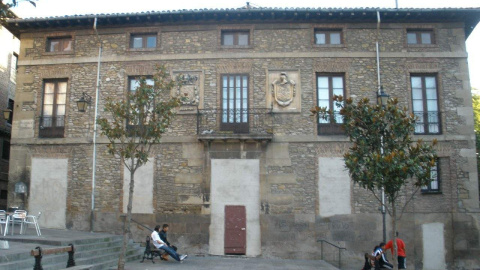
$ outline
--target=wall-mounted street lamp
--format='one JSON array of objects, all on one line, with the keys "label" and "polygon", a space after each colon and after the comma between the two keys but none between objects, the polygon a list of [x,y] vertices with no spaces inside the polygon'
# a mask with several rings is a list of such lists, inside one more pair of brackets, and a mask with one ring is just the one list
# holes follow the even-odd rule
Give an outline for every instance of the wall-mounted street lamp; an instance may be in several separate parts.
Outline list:
[{"label": "wall-mounted street lamp", "polygon": [[81,112],[85,112],[87,107],[88,106],[90,105],[92,101],[92,97],[84,92],[83,91],[82,96],[77,102],[78,111]]},{"label": "wall-mounted street lamp", "polygon": [[7,109],[3,111],[4,119],[8,121],[8,119],[9,121],[12,113],[12,110],[11,109]]},{"label": "wall-mounted street lamp", "polygon": [[388,102],[389,96],[388,94],[383,91],[383,87],[380,87],[380,91],[378,92],[377,93],[377,104],[381,105],[382,106],[386,106]]}]

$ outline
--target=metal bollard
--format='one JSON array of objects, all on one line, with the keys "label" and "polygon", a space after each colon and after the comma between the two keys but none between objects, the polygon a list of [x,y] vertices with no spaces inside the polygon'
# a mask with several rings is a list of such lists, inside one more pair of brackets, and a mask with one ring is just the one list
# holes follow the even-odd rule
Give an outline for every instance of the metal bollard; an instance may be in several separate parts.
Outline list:
[{"label": "metal bollard", "polygon": [[33,270],[43,270],[41,263],[42,255],[42,251],[41,247],[38,246],[34,249],[37,249],[39,253],[36,257],[35,255],[35,262]]},{"label": "metal bollard", "polygon": [[74,253],[74,246],[73,244],[69,244],[70,247],[71,245],[71,251],[68,252],[68,257],[67,266],[66,266],[67,268],[75,266]]}]

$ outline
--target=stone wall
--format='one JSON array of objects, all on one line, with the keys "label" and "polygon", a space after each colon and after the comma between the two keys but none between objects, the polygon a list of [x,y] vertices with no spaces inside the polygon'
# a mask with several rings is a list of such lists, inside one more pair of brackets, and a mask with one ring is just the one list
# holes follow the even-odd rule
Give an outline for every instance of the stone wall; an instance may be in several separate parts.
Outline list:
[{"label": "stone wall", "polygon": [[[350,214],[322,216],[319,196],[319,158],[339,160],[350,145],[346,136],[317,135],[316,119],[310,115],[309,109],[316,105],[316,73],[344,73],[346,95],[358,98],[367,97],[375,101],[377,84],[375,52],[376,24],[322,24],[287,23],[281,24],[215,25],[188,25],[149,27],[98,29],[103,51],[102,57],[99,111],[102,115],[106,97],[124,98],[129,76],[153,74],[155,64],[163,64],[174,74],[191,70],[201,77],[201,103],[204,109],[220,109],[221,75],[226,74],[248,74],[250,108],[271,108],[269,73],[287,70],[299,75],[300,111],[273,113],[272,141],[242,140],[198,140],[196,110],[180,111],[159,145],[153,147],[153,214],[134,213],[135,220],[152,228],[157,224],[169,223],[171,227],[169,239],[183,251],[202,254],[210,252],[209,242],[211,236],[212,204],[211,191],[212,159],[259,159],[261,256],[303,259],[320,259],[322,254],[327,261],[336,263],[339,256],[338,250],[316,240],[323,239],[348,249],[342,252],[342,268],[353,269],[362,264],[362,256],[382,240],[382,223],[378,200],[358,185],[350,184],[350,194],[339,198],[350,204]],[[480,265],[473,252],[479,251],[478,189],[473,132],[473,120],[464,39],[463,25],[452,23],[426,24],[383,24],[380,32],[382,81],[385,91],[399,100],[400,105],[411,109],[410,74],[433,74],[437,75],[439,101],[442,114],[442,135],[414,136],[429,142],[437,138],[442,193],[436,194],[416,194],[398,225],[406,244],[409,265],[421,270],[423,257],[422,224],[442,223],[445,229],[445,258],[448,269],[471,269]],[[91,30],[63,30],[56,32],[23,33],[13,133],[10,191],[17,181],[30,181],[31,159],[60,157],[69,159],[66,229],[89,230],[92,186],[92,165],[93,107],[82,113],[77,111],[76,102],[83,92],[95,97],[96,70],[98,52],[97,41]],[[107,139],[99,136],[97,150],[94,218],[94,230],[118,233],[122,227],[124,203],[124,166],[119,159],[108,154],[106,147]],[[64,138],[47,139],[38,137],[44,79],[68,78],[67,108]],[[252,44],[243,48],[230,48],[220,45],[221,29],[246,29],[250,31]],[[434,28],[436,45],[407,47],[405,39],[406,28]],[[344,44],[340,46],[322,46],[313,44],[314,28],[343,29]],[[46,37],[70,35],[74,38],[74,51],[66,54],[45,53]],[[129,48],[129,35],[139,32],[157,33],[157,48],[136,50]],[[149,232],[137,224],[132,224],[132,236],[137,241],[143,241]],[[402,203],[413,193],[413,187],[406,187]],[[10,205],[19,203],[12,198]]]}]

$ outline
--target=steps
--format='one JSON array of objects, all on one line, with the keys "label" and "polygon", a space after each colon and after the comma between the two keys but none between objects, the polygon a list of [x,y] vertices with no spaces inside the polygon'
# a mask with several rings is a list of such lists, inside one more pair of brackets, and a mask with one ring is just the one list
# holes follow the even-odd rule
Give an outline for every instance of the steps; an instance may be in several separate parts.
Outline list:
[{"label": "steps", "polygon": [[[123,237],[114,235],[107,236],[103,235],[99,238],[81,239],[69,241],[74,245],[75,249],[74,259],[77,266],[73,269],[88,269],[97,270],[106,269],[117,265]],[[69,244],[59,240],[46,240],[39,239],[32,243],[32,241],[17,241],[9,239],[11,249],[19,250],[16,253],[4,254],[0,251],[0,269],[5,270],[12,270],[33,269],[35,262],[35,258],[29,252],[37,246],[44,248],[50,248],[54,247],[65,246]],[[42,256],[42,266],[44,270],[52,270],[65,269],[68,261],[68,253],[61,253]],[[140,260],[143,254],[144,249],[137,244],[129,242],[127,248],[126,261]]]}]

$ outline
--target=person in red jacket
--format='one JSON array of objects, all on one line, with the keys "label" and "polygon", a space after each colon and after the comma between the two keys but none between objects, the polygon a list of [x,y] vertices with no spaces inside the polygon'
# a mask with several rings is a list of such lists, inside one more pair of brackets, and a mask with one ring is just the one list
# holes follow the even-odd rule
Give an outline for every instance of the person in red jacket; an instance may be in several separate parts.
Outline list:
[{"label": "person in red jacket", "polygon": [[[396,232],[396,237],[398,257],[398,269],[406,269],[406,261],[405,244],[403,240],[399,238],[398,239],[399,234],[400,233]],[[393,242],[391,239],[385,246],[385,250],[390,249],[392,253],[392,256],[394,256],[394,253]]]}]

